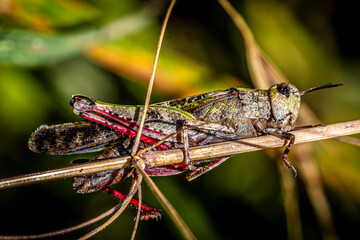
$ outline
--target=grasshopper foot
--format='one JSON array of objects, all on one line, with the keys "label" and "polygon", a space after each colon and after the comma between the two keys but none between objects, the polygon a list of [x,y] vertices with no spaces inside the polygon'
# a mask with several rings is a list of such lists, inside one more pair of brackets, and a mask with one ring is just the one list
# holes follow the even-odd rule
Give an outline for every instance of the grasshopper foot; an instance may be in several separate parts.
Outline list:
[{"label": "grasshopper foot", "polygon": [[291,165],[291,164],[287,159],[287,153],[284,153],[282,157],[282,159],[287,167],[293,171],[294,177],[297,177],[297,171],[293,165]]},{"label": "grasshopper foot", "polygon": [[[157,221],[159,218],[161,221],[162,214],[162,210],[158,209],[154,209],[151,211],[144,211],[144,212],[140,214],[140,220],[144,220],[155,219]],[[136,219],[137,218],[134,218],[134,222]]]}]

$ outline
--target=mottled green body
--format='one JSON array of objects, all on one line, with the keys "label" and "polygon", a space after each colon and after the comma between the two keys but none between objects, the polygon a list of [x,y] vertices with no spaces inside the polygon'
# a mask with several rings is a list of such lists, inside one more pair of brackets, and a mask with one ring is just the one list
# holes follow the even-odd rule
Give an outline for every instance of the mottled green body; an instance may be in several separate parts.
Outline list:
[{"label": "mottled green body", "polygon": [[275,85],[268,90],[263,90],[243,88],[234,88],[223,91],[217,91],[186,98],[157,104],[178,108],[190,113],[195,116],[197,120],[226,126],[226,131],[213,131],[213,134],[216,138],[211,142],[219,142],[217,138],[230,140],[247,138],[266,133],[266,128],[275,128],[284,131],[289,131],[293,126],[298,115],[298,111],[300,106],[300,95],[298,90],[292,85],[284,82],[283,84]]}]

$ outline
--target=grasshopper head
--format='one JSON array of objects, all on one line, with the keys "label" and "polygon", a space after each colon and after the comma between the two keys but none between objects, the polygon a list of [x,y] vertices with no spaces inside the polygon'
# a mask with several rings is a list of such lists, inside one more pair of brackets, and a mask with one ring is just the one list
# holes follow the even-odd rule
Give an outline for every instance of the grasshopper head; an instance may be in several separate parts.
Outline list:
[{"label": "grasshopper head", "polygon": [[298,89],[293,85],[289,83],[280,83],[273,86],[269,88],[269,94],[273,116],[276,122],[286,124],[290,124],[291,127],[297,118],[300,105],[300,93]]},{"label": "grasshopper head", "polygon": [[330,83],[315,87],[309,89],[301,92],[293,85],[289,83],[281,83],[272,86],[268,89],[271,104],[272,112],[274,118],[277,123],[282,123],[288,127],[292,127],[296,120],[298,115],[300,104],[300,96],[301,96],[307,93],[322,89],[335,87],[343,85],[341,84],[336,84]]},{"label": "grasshopper head", "polygon": [[73,95],[70,101],[70,105],[74,108],[73,109],[74,114],[79,115],[84,112],[89,112],[96,103],[90,98],[86,96],[78,94],[74,95]]}]

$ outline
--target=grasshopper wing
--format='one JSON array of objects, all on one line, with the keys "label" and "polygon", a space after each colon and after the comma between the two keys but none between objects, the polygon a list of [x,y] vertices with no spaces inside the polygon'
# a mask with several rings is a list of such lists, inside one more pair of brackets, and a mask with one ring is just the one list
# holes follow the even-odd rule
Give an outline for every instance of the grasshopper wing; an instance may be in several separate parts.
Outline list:
[{"label": "grasshopper wing", "polygon": [[232,98],[238,96],[238,94],[232,87],[231,89],[225,90],[220,90],[201,94],[188,97],[179,99],[172,100],[155,104],[153,105],[159,105],[173,107],[185,111],[189,112],[193,112],[192,110],[201,108],[202,107],[211,103],[222,101],[226,99]]},{"label": "grasshopper wing", "polygon": [[78,122],[61,124],[48,126],[49,125],[41,125],[36,131],[32,133],[28,143],[29,149],[34,152],[55,155],[79,154],[100,151],[110,146],[116,142],[116,140],[122,137],[121,133],[115,131],[105,126],[89,121],[80,121]]}]

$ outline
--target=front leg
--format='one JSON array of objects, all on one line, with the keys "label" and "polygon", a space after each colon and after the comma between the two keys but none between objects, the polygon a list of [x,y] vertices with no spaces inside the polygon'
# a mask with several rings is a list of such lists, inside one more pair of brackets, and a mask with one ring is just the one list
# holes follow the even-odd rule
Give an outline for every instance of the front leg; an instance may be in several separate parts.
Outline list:
[{"label": "front leg", "polygon": [[294,166],[292,166],[290,162],[287,159],[287,157],[295,141],[295,135],[292,134],[282,130],[274,128],[266,128],[261,131],[264,133],[269,134],[280,138],[285,140],[285,144],[286,146],[285,150],[282,155],[282,159],[287,167],[293,171],[295,177],[297,176],[297,172]]}]

